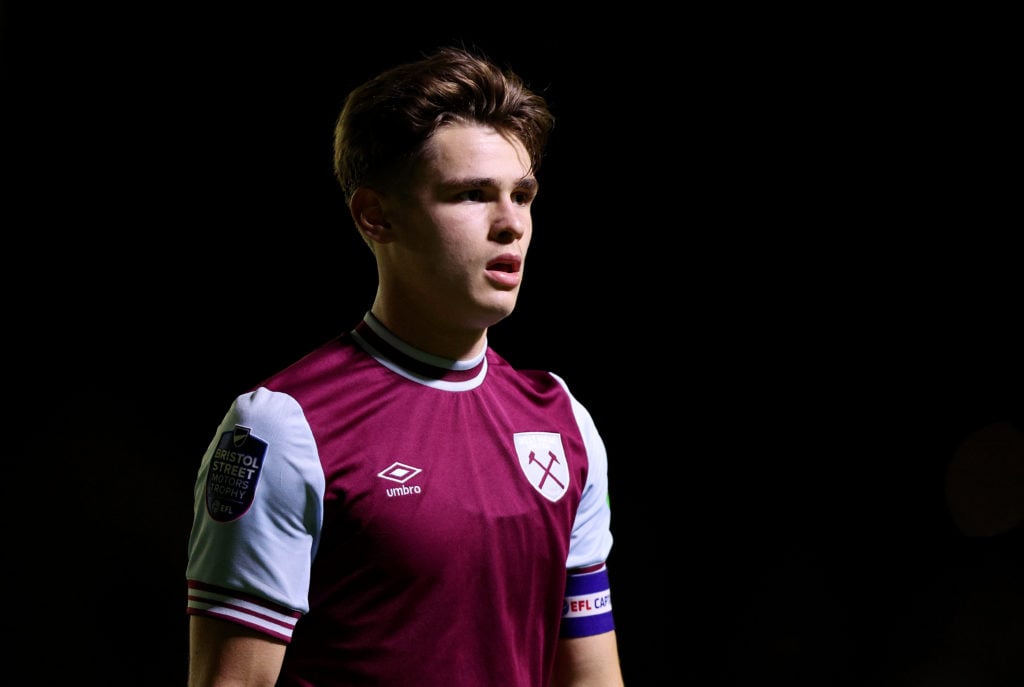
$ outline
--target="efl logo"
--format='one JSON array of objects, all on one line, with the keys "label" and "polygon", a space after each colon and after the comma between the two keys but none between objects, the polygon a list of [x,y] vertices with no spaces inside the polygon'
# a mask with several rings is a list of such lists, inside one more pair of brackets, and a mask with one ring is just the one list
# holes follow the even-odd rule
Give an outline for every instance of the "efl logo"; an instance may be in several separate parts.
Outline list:
[{"label": "efl logo", "polygon": [[563,617],[570,618],[588,616],[610,612],[611,610],[610,593],[606,591],[605,592],[586,596],[575,596],[566,598],[563,603]]},{"label": "efl logo", "polygon": [[210,457],[206,478],[206,509],[213,520],[220,522],[228,522],[236,520],[246,513],[252,505],[256,488],[269,444],[252,435],[249,428],[237,425],[232,431],[224,432],[220,437],[216,448]]}]

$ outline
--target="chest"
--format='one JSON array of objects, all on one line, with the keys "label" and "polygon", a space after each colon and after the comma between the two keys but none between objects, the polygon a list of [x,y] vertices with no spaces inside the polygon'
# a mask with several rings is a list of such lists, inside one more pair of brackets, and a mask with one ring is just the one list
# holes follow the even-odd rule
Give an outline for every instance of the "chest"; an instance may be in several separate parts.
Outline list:
[{"label": "chest", "polygon": [[314,415],[313,428],[325,477],[324,536],[345,542],[344,549],[362,549],[382,563],[414,561],[417,568],[459,559],[496,561],[528,550],[550,552],[552,560],[563,561],[587,472],[588,460],[568,399],[516,397],[496,390],[479,389],[469,393],[410,393],[400,385],[363,398],[363,408],[346,408],[343,413]]}]

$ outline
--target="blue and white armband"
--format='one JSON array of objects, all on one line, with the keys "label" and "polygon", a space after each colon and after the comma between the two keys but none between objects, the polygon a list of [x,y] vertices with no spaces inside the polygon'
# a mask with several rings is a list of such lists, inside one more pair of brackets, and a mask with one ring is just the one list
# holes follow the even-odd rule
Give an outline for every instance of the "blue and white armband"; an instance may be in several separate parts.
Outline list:
[{"label": "blue and white armband", "polygon": [[614,624],[610,596],[610,585],[606,565],[600,565],[570,571],[567,579],[560,633],[561,638],[573,638],[600,634],[614,629]]}]

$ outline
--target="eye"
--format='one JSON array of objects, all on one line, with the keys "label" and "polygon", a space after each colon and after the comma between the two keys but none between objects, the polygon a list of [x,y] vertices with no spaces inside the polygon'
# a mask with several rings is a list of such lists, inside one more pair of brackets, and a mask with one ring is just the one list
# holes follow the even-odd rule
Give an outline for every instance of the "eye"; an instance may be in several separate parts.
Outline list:
[{"label": "eye", "polygon": [[534,192],[525,190],[523,191],[518,191],[512,194],[513,201],[519,205],[526,206],[530,204],[535,196]]},{"label": "eye", "polygon": [[458,193],[455,198],[460,201],[475,202],[481,202],[484,198],[482,189],[468,189]]}]

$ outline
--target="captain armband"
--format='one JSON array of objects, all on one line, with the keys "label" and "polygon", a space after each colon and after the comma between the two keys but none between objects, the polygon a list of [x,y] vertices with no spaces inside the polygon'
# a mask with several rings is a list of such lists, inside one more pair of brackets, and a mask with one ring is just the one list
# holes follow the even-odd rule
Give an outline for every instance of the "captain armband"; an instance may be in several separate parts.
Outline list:
[{"label": "captain armband", "polygon": [[600,634],[614,629],[614,624],[610,596],[610,587],[607,568],[603,565],[572,572],[567,576],[566,593],[563,603],[560,637],[565,638],[581,637]]}]

